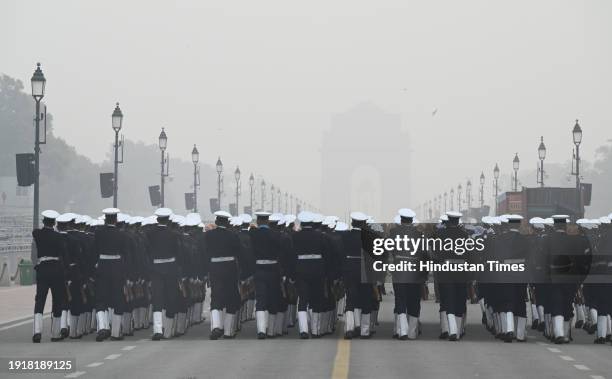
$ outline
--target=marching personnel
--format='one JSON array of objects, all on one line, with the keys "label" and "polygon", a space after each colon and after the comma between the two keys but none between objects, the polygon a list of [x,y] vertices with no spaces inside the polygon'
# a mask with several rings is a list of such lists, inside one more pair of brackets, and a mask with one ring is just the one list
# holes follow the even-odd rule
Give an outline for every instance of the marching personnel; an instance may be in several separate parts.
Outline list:
[{"label": "marching personnel", "polygon": [[[121,333],[122,316],[127,307],[125,295],[126,281],[125,263],[128,253],[128,245],[125,236],[117,227],[118,208],[107,208],[102,211],[105,216],[104,224],[96,229],[94,236],[94,246],[96,259],[95,294],[96,314],[98,330],[96,341],[102,341],[110,337],[114,340],[122,340]],[[112,316],[112,321],[108,319]]]},{"label": "marching personnel", "polygon": [[[498,310],[502,328],[502,339],[506,342],[512,342],[515,337],[518,342],[525,342],[526,312],[525,298],[526,294],[526,278],[517,272],[497,272],[495,276],[497,284],[493,296],[497,296]],[[519,228],[523,217],[519,215],[506,215],[506,229],[494,239],[494,253],[492,257],[505,264],[525,264],[529,255],[529,244],[527,238],[519,232]]]},{"label": "marching personnel", "polygon": [[310,332],[313,338],[319,338],[321,334],[321,315],[324,310],[325,292],[325,284],[331,270],[330,246],[324,235],[313,228],[313,215],[309,212],[303,211],[297,215],[302,229],[292,234],[293,254],[291,266],[295,267],[295,278],[298,295],[298,319],[300,338],[309,339],[308,316],[308,309],[311,313]]},{"label": "marching personnel", "polygon": [[[398,336],[399,340],[416,339],[418,334],[420,310],[421,288],[427,277],[427,272],[421,272],[420,270],[415,272],[401,271],[392,272],[393,284],[395,299],[395,313],[397,314]],[[398,211],[400,219],[400,224],[390,230],[389,238],[402,238],[417,239],[421,237],[421,232],[413,225],[413,221],[416,214],[411,209],[403,208]],[[426,256],[424,250],[418,251],[392,251],[389,258],[395,263],[400,263],[403,261],[414,262],[419,268],[419,262],[425,260]]]},{"label": "marching personnel", "polygon": [[550,295],[550,313],[552,318],[553,340],[556,344],[570,343],[571,334],[570,321],[573,315],[572,302],[578,286],[583,277],[585,264],[583,257],[590,257],[591,250],[590,245],[586,237],[579,235],[571,235],[567,233],[567,221],[570,217],[566,215],[553,215],[554,227],[554,232],[547,236],[544,242],[544,250],[548,258],[550,275],[552,281]]},{"label": "marching personnel", "polygon": [[[181,248],[178,234],[170,228],[170,217],[173,211],[168,208],[158,208],[155,213],[158,223],[146,231],[146,242],[149,255],[151,285],[152,293],[153,317],[153,333],[152,340],[156,341],[172,337],[174,317],[177,311],[177,300],[179,296],[179,279],[181,275],[177,257]],[[162,317],[162,310],[165,310],[165,317]]]},{"label": "marching personnel", "polygon": [[256,265],[254,276],[255,280],[256,296],[256,307],[257,339],[264,339],[267,337],[273,337],[273,330],[276,314],[281,310],[281,273],[282,269],[286,268],[286,257],[282,256],[280,241],[277,234],[271,231],[269,225],[270,212],[261,211],[256,212],[257,222],[257,228],[249,230],[253,247],[255,261]]},{"label": "marching personnel", "polygon": [[373,291],[372,284],[366,281],[362,282],[362,272],[365,268],[363,253],[362,231],[366,226],[367,215],[361,212],[354,212],[350,214],[352,227],[350,231],[341,232],[343,251],[341,258],[341,272],[346,290],[345,319],[345,330],[344,339],[351,339],[357,335],[364,339],[370,338],[370,314],[373,307]]},{"label": "marching personnel", "polygon": [[[437,278],[439,285],[440,303],[440,307],[445,309],[448,326],[448,341],[458,341],[461,337],[463,333],[462,327],[466,309],[467,283],[470,278],[463,273],[443,272],[438,272]],[[461,212],[450,211],[445,213],[449,220],[445,222],[445,226],[436,232],[436,237],[442,241],[464,239],[468,239],[468,233],[460,225]],[[434,251],[435,258],[438,262],[442,263],[446,262],[458,264],[462,264],[469,258],[465,255],[457,255],[453,252],[441,251]]]},{"label": "marching personnel", "polygon": [[48,293],[51,289],[52,301],[52,310],[51,341],[56,342],[61,340],[60,329],[60,322],[62,310],[65,305],[65,299],[66,293],[64,285],[64,275],[63,260],[66,254],[65,249],[65,241],[59,233],[54,230],[56,218],[60,215],[55,211],[51,210],[47,210],[41,213],[43,220],[43,227],[32,232],[34,240],[36,256],[34,258],[36,274],[36,293],[35,297],[33,334],[32,341],[35,343],[40,343],[42,334],[43,322],[43,313]]},{"label": "marching personnel", "polygon": [[283,333],[283,328],[285,324],[285,316],[288,309],[288,300],[295,291],[292,291],[292,278],[294,278],[293,270],[294,270],[293,262],[290,258],[293,254],[292,240],[287,234],[283,233],[284,217],[281,213],[273,213],[269,218],[269,222],[270,230],[275,233],[278,240],[281,256],[281,260],[287,263],[286,267],[281,264],[281,295],[278,312],[274,318],[274,323],[272,331],[268,330],[268,334],[277,337],[282,337]]},{"label": "marching personnel", "polygon": [[74,229],[74,223],[76,215],[71,213],[67,213],[59,216],[56,220],[59,233],[64,237],[66,249],[66,259],[64,263],[66,271],[66,288],[68,300],[68,307],[70,314],[68,321],[70,339],[76,339],[82,336],[79,330],[79,322],[84,323],[81,313],[85,312],[84,305],[86,302],[85,294],[82,287],[84,283],[84,279],[82,275],[85,271],[85,255],[79,235],[80,233]]},{"label": "marching personnel", "polygon": [[241,263],[241,270],[252,274],[246,279],[246,283],[242,286],[243,290],[242,292],[244,310],[245,316],[243,321],[252,320],[255,310],[255,298],[254,279],[252,275],[255,270],[255,260],[251,237],[249,230],[252,220],[252,216],[248,214],[241,214],[240,217],[241,224],[240,229],[237,233],[240,241],[243,259]]},{"label": "marching personnel", "polygon": [[[232,339],[235,335],[234,327],[236,314],[240,307],[240,296],[238,286],[240,279],[239,274],[241,246],[239,236],[229,229],[229,220],[232,215],[224,211],[216,211],[215,216],[215,228],[205,233],[201,241],[200,248],[204,263],[207,269],[211,290],[211,328],[210,339],[215,340],[221,337]],[[223,319],[224,308],[226,312]]]}]

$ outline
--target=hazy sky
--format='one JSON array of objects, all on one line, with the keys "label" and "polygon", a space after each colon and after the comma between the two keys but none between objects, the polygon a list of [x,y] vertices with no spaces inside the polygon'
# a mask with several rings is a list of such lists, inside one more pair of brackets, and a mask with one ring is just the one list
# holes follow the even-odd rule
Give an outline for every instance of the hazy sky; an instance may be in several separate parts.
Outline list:
[{"label": "hazy sky", "polygon": [[571,130],[577,117],[584,128],[583,153],[590,160],[596,147],[612,137],[612,1],[388,1],[205,1],[50,1],[4,0],[0,3],[0,45],[2,53],[0,71],[28,82],[37,61],[41,61],[48,81],[46,101],[55,118],[56,133],[96,162],[104,159],[113,135],[109,119],[116,101],[122,102],[125,138],[155,143],[162,126],[167,127],[169,154],[189,160],[193,142],[198,144],[202,160],[214,164],[219,154],[228,168],[239,164],[243,172],[255,171],[269,181],[317,203],[319,192],[321,131],[329,127],[331,116],[369,100],[388,112],[399,113],[412,138],[414,178],[412,206],[470,176],[476,181],[482,169],[489,178],[496,160],[507,176],[514,153],[518,152],[524,168],[535,169],[540,134],[544,136],[550,162],[563,162],[571,157]]}]

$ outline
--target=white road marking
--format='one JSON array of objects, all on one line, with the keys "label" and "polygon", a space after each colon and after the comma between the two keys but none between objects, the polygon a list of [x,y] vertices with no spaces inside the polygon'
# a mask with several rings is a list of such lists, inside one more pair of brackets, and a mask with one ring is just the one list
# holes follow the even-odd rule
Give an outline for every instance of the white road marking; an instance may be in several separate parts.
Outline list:
[{"label": "white road marking", "polygon": [[94,362],[90,364],[85,367],[97,367],[102,365],[104,363],[102,362]]},{"label": "white road marking", "polygon": [[137,347],[135,346],[126,346],[121,349],[121,350],[125,351],[129,351],[134,349],[135,348]]},{"label": "white road marking", "polygon": [[576,369],[586,371],[591,369],[584,365],[574,365],[574,366]]},{"label": "white road marking", "polygon": [[547,348],[550,352],[557,353],[561,353],[561,350],[560,350],[556,348]]},{"label": "white road marking", "polygon": [[[33,322],[33,317],[32,315],[32,319],[30,319],[20,322],[11,325],[5,326],[0,328],[0,331],[2,331],[6,330]],[[43,316],[43,319],[49,318],[50,316],[50,314],[45,315],[47,316]]]},{"label": "white road marking", "polygon": [[116,359],[122,355],[120,354],[111,354],[104,358],[106,360],[112,360]]},{"label": "white road marking", "polygon": [[566,361],[575,361],[575,359],[569,356],[565,356],[561,355],[562,356],[558,356],[562,359]]},{"label": "white road marking", "polygon": [[591,377],[590,375],[591,379],[605,379],[605,377],[597,375],[591,375]]},{"label": "white road marking", "polygon": [[64,377],[68,378],[76,378],[86,373],[87,372],[81,371],[76,371],[76,372],[69,374]]}]

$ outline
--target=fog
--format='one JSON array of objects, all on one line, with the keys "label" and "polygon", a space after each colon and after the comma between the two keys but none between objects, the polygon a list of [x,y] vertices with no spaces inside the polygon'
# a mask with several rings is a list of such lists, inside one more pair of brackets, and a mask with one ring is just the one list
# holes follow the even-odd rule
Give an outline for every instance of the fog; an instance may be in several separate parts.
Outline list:
[{"label": "fog", "polygon": [[[193,144],[197,143],[202,161],[213,166],[219,155],[229,170],[239,164],[243,173],[252,172],[313,204],[320,205],[321,157],[322,136],[335,116],[366,102],[400,118],[411,160],[410,206],[414,206],[470,177],[475,183],[483,170],[488,180],[497,161],[504,176],[510,173],[515,152],[525,170],[535,168],[540,135],[548,148],[546,162],[563,163],[571,158],[571,130],[577,117],[585,133],[581,149],[585,161],[594,159],[595,149],[611,138],[612,70],[612,3],[608,1],[468,1],[317,1],[300,2],[278,1],[51,1],[3,0],[0,6],[1,71],[28,83],[38,60],[47,78],[46,103],[54,117],[54,132],[96,163],[105,160],[113,137],[110,116],[118,100],[125,115],[123,133],[127,139],[155,144],[162,126],[166,128],[170,156],[188,161]],[[388,139],[372,125],[371,139]]]}]

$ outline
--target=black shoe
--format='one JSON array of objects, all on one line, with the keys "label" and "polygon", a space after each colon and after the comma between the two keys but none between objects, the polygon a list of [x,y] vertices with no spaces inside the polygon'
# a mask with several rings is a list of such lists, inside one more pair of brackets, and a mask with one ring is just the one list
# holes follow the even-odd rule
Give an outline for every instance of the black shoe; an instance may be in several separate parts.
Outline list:
[{"label": "black shoe", "polygon": [[519,342],[525,342],[528,340],[526,338],[522,339],[518,339],[517,337],[516,341]]},{"label": "black shoe", "polygon": [[537,330],[539,327],[539,320],[535,320],[532,322],[531,329],[533,330]]},{"label": "black shoe", "polygon": [[155,341],[159,341],[163,339],[163,334],[159,333],[155,333],[154,335],[153,333],[152,340]]},{"label": "black shoe", "polygon": [[221,329],[217,328],[216,328],[212,330],[209,337],[210,340],[217,340],[223,335],[223,331]]},{"label": "black shoe", "polygon": [[353,337],[353,333],[351,331],[347,331],[346,333],[345,331],[344,338],[346,340],[351,340]]},{"label": "black shoe", "polygon": [[51,338],[51,342],[59,342],[63,340],[64,339],[60,337],[58,338]]},{"label": "black shoe", "polygon": [[73,337],[74,336],[70,336],[69,339],[81,339],[82,337],[82,335],[80,335]]},{"label": "black shoe", "polygon": [[116,337],[112,336],[110,338],[111,341],[121,341],[125,338],[122,336]]},{"label": "black shoe", "polygon": [[486,315],[485,313],[482,314],[481,322],[484,326],[485,325],[487,324]]},{"label": "black shoe", "polygon": [[575,328],[579,329],[580,327],[581,329],[584,324],[584,320],[577,320],[575,324]]},{"label": "black shoe", "polygon": [[397,334],[393,334],[392,337],[394,339],[398,339],[399,337],[399,335]]},{"label": "black shoe", "polygon": [[589,329],[587,330],[588,334],[592,335],[593,334],[596,332],[597,328],[597,326],[595,325],[591,325]]},{"label": "black shoe", "polygon": [[224,333],[223,338],[224,339],[234,339],[235,337],[235,335],[225,335]]},{"label": "black shoe", "polygon": [[301,332],[300,335],[300,339],[309,339],[309,334],[305,332]]},{"label": "black shoe", "polygon": [[606,334],[605,340],[608,342],[612,341],[612,334],[608,334],[607,336]]},{"label": "black shoe", "polygon": [[69,335],[69,330],[66,328],[62,328],[60,332],[61,339],[62,338],[67,338]]},{"label": "black shoe", "polygon": [[605,344],[606,342],[605,338],[601,337],[599,337],[594,340],[594,344]]},{"label": "black shoe", "polygon": [[33,335],[32,340],[33,343],[40,343],[41,341],[41,334],[39,333],[37,333]]},{"label": "black shoe", "polygon": [[512,332],[508,332],[503,335],[503,338],[502,338],[505,343],[511,343],[513,341],[514,337]]},{"label": "black shoe", "polygon": [[317,339],[321,338],[321,335],[313,334],[311,336],[312,339]]},{"label": "black shoe", "polygon": [[558,337],[554,338],[554,343],[557,344],[561,344],[565,343],[565,339],[562,337]]},{"label": "black shoe", "polygon": [[444,339],[448,339],[449,335],[448,332],[444,332],[439,335],[439,339],[444,340]]},{"label": "black shoe", "polygon": [[98,342],[104,341],[107,337],[105,331],[106,330],[101,330],[97,333],[96,340]]},{"label": "black shoe", "polygon": [[371,334],[367,334],[369,335],[360,335],[360,339],[369,339],[371,338]]},{"label": "black shoe", "polygon": [[451,341],[458,341],[457,335],[456,334],[452,334],[448,336],[448,340]]},{"label": "black shoe", "polygon": [[264,333],[257,333],[257,339],[261,340],[266,339],[266,334]]},{"label": "black shoe", "polygon": [[407,335],[403,335],[399,337],[399,340],[403,341],[408,340],[408,336]]},{"label": "black shoe", "polygon": [[539,332],[543,332],[545,329],[545,324],[544,322],[540,322],[537,329]]}]

